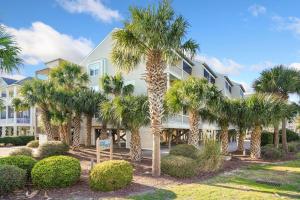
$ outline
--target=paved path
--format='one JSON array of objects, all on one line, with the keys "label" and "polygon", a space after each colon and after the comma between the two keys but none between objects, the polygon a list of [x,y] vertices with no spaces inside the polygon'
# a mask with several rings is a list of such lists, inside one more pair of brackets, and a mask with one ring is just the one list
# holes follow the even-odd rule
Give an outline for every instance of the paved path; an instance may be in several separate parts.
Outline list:
[{"label": "paved path", "polygon": [[8,156],[10,152],[14,150],[25,146],[14,146],[12,147],[0,147],[0,157],[4,156]]}]

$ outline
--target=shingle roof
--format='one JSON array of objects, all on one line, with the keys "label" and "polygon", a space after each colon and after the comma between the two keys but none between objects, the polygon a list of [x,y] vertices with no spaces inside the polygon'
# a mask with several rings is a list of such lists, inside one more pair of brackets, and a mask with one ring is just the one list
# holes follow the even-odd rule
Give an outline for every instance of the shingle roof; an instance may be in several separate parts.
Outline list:
[{"label": "shingle roof", "polygon": [[16,82],[15,83],[15,84],[22,85],[25,81],[33,79],[32,77],[26,77],[26,78],[19,80]]},{"label": "shingle roof", "polygon": [[7,85],[10,85],[18,81],[18,80],[13,79],[9,78],[1,77]]}]

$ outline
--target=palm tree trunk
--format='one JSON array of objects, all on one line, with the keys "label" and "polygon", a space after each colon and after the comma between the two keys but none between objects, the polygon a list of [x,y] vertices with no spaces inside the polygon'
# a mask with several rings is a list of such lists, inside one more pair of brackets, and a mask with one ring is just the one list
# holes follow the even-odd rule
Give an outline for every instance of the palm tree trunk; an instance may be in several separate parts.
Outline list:
[{"label": "palm tree trunk", "polygon": [[274,126],[274,144],[275,148],[279,148],[279,125],[277,124],[275,125]]},{"label": "palm tree trunk", "polygon": [[80,139],[81,123],[81,116],[77,114],[76,115],[73,120],[74,126],[73,142],[73,146],[72,144],[73,150],[75,150],[79,149],[80,143]]},{"label": "palm tree trunk", "polygon": [[250,157],[254,159],[257,159],[261,157],[261,133],[262,129],[261,126],[258,125],[257,124],[252,132],[251,136],[250,153]]},{"label": "palm tree trunk", "polygon": [[237,151],[239,152],[243,152],[244,150],[244,146],[245,132],[242,130],[240,130],[238,140],[238,144]]},{"label": "palm tree trunk", "polygon": [[221,136],[220,134],[221,138],[222,154],[225,155],[229,154],[228,153],[228,127],[226,126],[222,127],[221,128]]},{"label": "palm tree trunk", "polygon": [[142,158],[142,157],[141,140],[139,132],[139,129],[132,129],[131,132],[130,150],[130,156],[132,161],[136,162],[140,162]]},{"label": "palm tree trunk", "polygon": [[167,84],[166,81],[166,77],[164,73],[165,68],[165,64],[162,59],[161,51],[152,51],[147,54],[146,69],[146,78],[148,97],[149,103],[150,121],[151,131],[153,135],[153,140],[152,163],[152,176],[160,176],[161,172],[160,165],[160,135],[162,128],[162,120],[164,111],[163,104],[164,100],[164,96],[166,89]]},{"label": "palm tree trunk", "polygon": [[53,136],[51,121],[50,116],[48,111],[42,110],[41,111],[41,119],[43,123],[46,135],[47,135],[47,140],[50,141],[54,140],[54,134]]},{"label": "palm tree trunk", "polygon": [[70,140],[68,130],[69,130],[68,125],[67,123],[64,123],[60,125],[59,128],[60,136],[60,140],[64,143],[68,145],[70,145]]},{"label": "palm tree trunk", "polygon": [[86,135],[85,140],[86,138],[85,142],[85,146],[88,147],[91,145],[91,137],[92,121],[92,117],[89,115],[87,114],[85,115],[86,119],[86,133],[85,133]]},{"label": "palm tree trunk", "polygon": [[288,153],[287,137],[286,134],[286,119],[284,119],[286,118],[282,119],[282,143],[283,151],[286,153]]},{"label": "palm tree trunk", "polygon": [[197,149],[199,146],[199,114],[196,112],[190,111],[189,114],[189,118],[190,134],[188,140],[188,144],[195,146]]},{"label": "palm tree trunk", "polygon": [[107,129],[107,122],[103,122],[102,125],[101,134],[100,135],[100,139],[107,139],[108,138]]}]

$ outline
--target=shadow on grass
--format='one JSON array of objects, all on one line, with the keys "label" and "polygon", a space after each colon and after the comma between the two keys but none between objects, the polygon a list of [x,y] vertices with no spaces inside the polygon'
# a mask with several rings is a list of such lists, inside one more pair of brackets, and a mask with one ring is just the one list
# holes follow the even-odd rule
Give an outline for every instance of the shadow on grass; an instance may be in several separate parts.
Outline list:
[{"label": "shadow on grass", "polygon": [[177,197],[177,195],[173,192],[169,190],[163,189],[157,189],[152,192],[148,192],[143,194],[143,193],[141,194],[127,197],[127,199],[134,200],[164,200],[168,199],[169,200],[176,199]]}]

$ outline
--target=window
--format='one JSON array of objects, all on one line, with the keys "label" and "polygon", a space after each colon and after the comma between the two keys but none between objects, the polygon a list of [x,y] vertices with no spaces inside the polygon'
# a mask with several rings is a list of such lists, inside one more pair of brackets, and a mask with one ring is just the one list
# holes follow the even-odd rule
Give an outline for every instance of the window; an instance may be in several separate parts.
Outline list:
[{"label": "window", "polygon": [[215,84],[215,78],[211,76],[210,78],[210,82],[213,84]]},{"label": "window", "polygon": [[6,109],[5,106],[1,112],[1,119],[6,119]]},{"label": "window", "polygon": [[244,95],[244,93],[242,89],[240,89],[240,94],[242,98]]},{"label": "window", "polygon": [[192,68],[187,62],[183,61],[183,70],[190,75],[192,74]]},{"label": "window", "polygon": [[89,65],[89,72],[90,76],[98,76],[99,72],[100,64],[97,62],[98,63],[94,63]]},{"label": "window", "polygon": [[102,59],[98,61],[90,64],[88,65],[89,73],[89,74],[91,77],[102,76],[107,73],[107,70],[106,59]]},{"label": "window", "polygon": [[14,111],[12,107],[10,106],[8,106],[8,118],[14,118]]},{"label": "window", "polygon": [[204,70],[204,76],[208,81],[209,82],[213,84],[215,84],[215,78],[211,75],[210,74],[205,68]]},{"label": "window", "polygon": [[1,92],[1,97],[6,97],[6,92],[4,91]]},{"label": "window", "polygon": [[226,89],[231,93],[232,89],[228,82],[226,80],[225,85]]},{"label": "window", "polygon": [[204,70],[204,77],[208,80],[209,80],[209,76],[210,76],[207,70],[205,68]]}]

